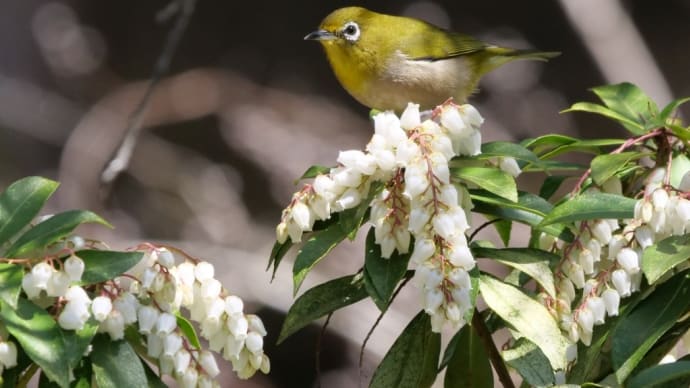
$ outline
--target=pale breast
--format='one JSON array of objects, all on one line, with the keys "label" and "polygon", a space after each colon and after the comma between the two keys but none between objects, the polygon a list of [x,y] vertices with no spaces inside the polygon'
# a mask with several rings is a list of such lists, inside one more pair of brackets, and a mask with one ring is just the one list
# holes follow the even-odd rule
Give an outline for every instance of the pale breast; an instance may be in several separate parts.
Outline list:
[{"label": "pale breast", "polygon": [[382,76],[370,86],[361,100],[364,104],[382,109],[402,110],[410,102],[419,103],[423,109],[430,109],[452,97],[460,102],[464,102],[475,86],[471,76],[472,72],[466,58],[461,56],[437,61],[419,60],[410,60],[398,52],[388,63]]}]

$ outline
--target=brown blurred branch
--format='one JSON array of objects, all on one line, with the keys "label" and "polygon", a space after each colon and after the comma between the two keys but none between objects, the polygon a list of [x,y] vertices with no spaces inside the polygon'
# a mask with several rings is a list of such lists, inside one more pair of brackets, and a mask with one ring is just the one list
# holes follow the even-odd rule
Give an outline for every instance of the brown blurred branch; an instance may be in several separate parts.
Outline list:
[{"label": "brown blurred branch", "polygon": [[100,180],[103,185],[109,186],[118,175],[126,169],[131,159],[132,153],[142,129],[142,125],[155,89],[162,77],[167,72],[178,45],[189,23],[197,0],[175,0],[159,14],[159,19],[170,17],[176,10],[178,16],[175,23],[168,36],[162,52],[157,61],[145,92],[139,103],[130,115],[124,136],[113,157],[102,172]]}]

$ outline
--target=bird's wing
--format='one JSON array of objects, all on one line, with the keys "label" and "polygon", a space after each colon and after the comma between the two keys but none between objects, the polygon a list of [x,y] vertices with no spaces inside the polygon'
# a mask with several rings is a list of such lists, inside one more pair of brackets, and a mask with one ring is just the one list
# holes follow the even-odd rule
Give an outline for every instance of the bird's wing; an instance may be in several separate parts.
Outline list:
[{"label": "bird's wing", "polygon": [[445,32],[445,34],[429,34],[427,38],[423,38],[419,35],[413,39],[418,39],[417,44],[411,44],[410,47],[423,47],[425,52],[417,55],[413,52],[407,53],[410,60],[416,60],[435,61],[474,53],[482,51],[488,47],[488,45],[468,35],[449,32]]}]

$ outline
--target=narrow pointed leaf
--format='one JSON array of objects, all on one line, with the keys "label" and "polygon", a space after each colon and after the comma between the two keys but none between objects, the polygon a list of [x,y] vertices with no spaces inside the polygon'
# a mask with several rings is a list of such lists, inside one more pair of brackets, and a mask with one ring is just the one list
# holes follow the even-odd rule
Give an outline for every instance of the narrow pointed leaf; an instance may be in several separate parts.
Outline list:
[{"label": "narrow pointed leaf", "polygon": [[642,270],[650,284],[654,283],[660,278],[669,270],[679,264],[687,261],[690,257],[690,233],[682,236],[671,236],[645,249],[643,253],[642,264]]},{"label": "narrow pointed leaf", "polygon": [[627,388],[670,387],[684,387],[690,385],[690,361],[678,361],[667,364],[657,365],[649,368],[632,377],[626,385]]},{"label": "narrow pointed leaf", "polygon": [[23,298],[19,298],[16,309],[0,300],[0,316],[7,329],[17,340],[26,353],[43,371],[54,382],[63,387],[69,387],[69,380],[70,360],[62,333],[55,320],[48,312],[31,302]]},{"label": "narrow pointed leaf", "polygon": [[607,107],[637,124],[636,126],[625,125],[625,127],[635,135],[642,134],[635,131],[639,125],[642,129],[648,128],[647,124],[653,120],[659,113],[656,103],[652,100],[638,87],[631,83],[626,82],[618,84],[606,85],[592,88],[592,90],[604,103]]},{"label": "narrow pointed leaf", "polygon": [[500,141],[491,142],[482,144],[482,153],[476,157],[482,158],[497,157],[511,157],[524,164],[530,164],[539,165],[543,162],[534,153],[525,147],[516,143]]},{"label": "narrow pointed leaf", "polygon": [[284,322],[277,342],[280,343],[295,332],[317,319],[340,308],[353,304],[367,297],[367,293],[361,276],[345,276],[322,284],[314,287],[308,290],[295,301],[290,308]]},{"label": "narrow pointed leaf", "polygon": [[323,259],[334,247],[348,236],[349,230],[343,230],[340,223],[333,223],[323,230],[313,234],[301,248],[298,253],[293,266],[293,293],[296,294],[307,275],[315,265]]},{"label": "narrow pointed leaf", "polygon": [[303,174],[300,178],[299,180],[315,178],[316,176],[329,173],[331,169],[331,167],[324,166],[318,165],[313,165],[308,168]]},{"label": "narrow pointed leaf", "polygon": [[629,198],[623,196],[605,193],[584,193],[566,201],[555,207],[541,222],[539,226],[544,226],[556,223],[562,223],[595,219],[605,219],[609,218],[620,219],[632,218],[634,214],[635,199]]},{"label": "narrow pointed leaf", "polygon": [[389,305],[391,297],[401,279],[405,276],[410,255],[408,254],[399,254],[396,250],[388,259],[381,257],[381,249],[379,245],[375,243],[374,228],[371,228],[366,239],[366,247],[364,271],[364,281],[367,292],[380,310],[385,311]]},{"label": "narrow pointed leaf", "polygon": [[555,298],[556,296],[553,274],[550,268],[551,263],[556,263],[560,258],[558,255],[538,249],[524,248],[506,248],[502,249],[482,248],[473,248],[472,251],[476,258],[482,257],[494,259],[504,264],[519,270],[532,278],[550,295]]},{"label": "narrow pointed leaf", "polygon": [[47,200],[58,187],[58,183],[41,177],[28,177],[17,181],[9,186],[0,196],[0,246],[2,246],[17,233],[30,223],[39,212]]},{"label": "narrow pointed leaf", "polygon": [[201,345],[198,337],[193,325],[183,316],[179,312],[175,313],[175,314],[178,327],[190,344],[197,350],[201,349]]},{"label": "narrow pointed leaf", "polygon": [[22,266],[17,264],[0,263],[0,298],[6,303],[13,308],[17,308],[17,302],[21,289],[21,285],[24,274],[24,270]]},{"label": "narrow pointed leaf", "polygon": [[269,262],[266,270],[268,271],[273,266],[271,281],[275,278],[278,267],[283,258],[287,253],[293,245],[289,237],[283,244],[277,241],[275,242],[269,257]]},{"label": "narrow pointed leaf", "polygon": [[7,251],[7,255],[13,257],[19,257],[38,250],[42,250],[49,245],[70,234],[75,228],[84,223],[96,223],[111,227],[109,223],[93,212],[81,210],[73,210],[57,214],[34,226],[18,238]]},{"label": "narrow pointed leaf", "polygon": [[431,387],[436,377],[441,342],[439,333],[432,333],[429,315],[422,311],[409,323],[402,333],[396,340],[383,359],[374,373],[369,388],[387,388],[391,387],[402,388],[422,388]]},{"label": "narrow pointed leaf", "polygon": [[517,190],[515,180],[512,176],[496,168],[474,167],[459,167],[450,169],[452,177],[468,182],[472,183],[500,197],[516,202],[518,198]]},{"label": "narrow pointed leaf", "polygon": [[539,193],[539,197],[546,199],[551,198],[561,186],[564,181],[569,178],[569,176],[556,175],[554,176],[547,176],[544,180],[540,189]]},{"label": "narrow pointed leaf", "polygon": [[627,164],[644,156],[644,153],[636,152],[622,152],[624,153],[612,154],[604,154],[596,156],[591,163],[591,174],[592,178],[597,185],[601,185],[602,184],[615,175],[621,170],[625,168]]},{"label": "narrow pointed leaf", "polygon": [[100,388],[143,387],[148,386],[148,379],[141,360],[129,344],[125,340],[113,341],[105,334],[101,334],[94,338],[93,345],[93,350],[89,356],[92,362],[94,378],[96,385]]},{"label": "narrow pointed leaf", "polygon": [[540,348],[549,361],[553,369],[565,369],[566,365],[565,355],[568,344],[556,322],[546,308],[541,304],[528,296],[518,289],[486,275],[480,278],[480,293],[486,303],[493,311],[522,335]]},{"label": "narrow pointed leaf", "polygon": [[63,331],[63,335],[66,347],[66,352],[70,358],[70,366],[73,368],[77,367],[93,338],[96,335],[99,325],[95,319],[91,319],[86,322],[82,328],[78,330],[67,330]]},{"label": "narrow pointed leaf", "polygon": [[524,338],[519,338],[512,348],[502,351],[502,356],[505,361],[510,367],[515,369],[530,385],[539,387],[546,386],[551,386],[554,382],[554,376],[548,360],[537,346]]},{"label": "narrow pointed leaf", "polygon": [[579,102],[574,104],[568,109],[565,110],[561,113],[573,112],[577,111],[598,114],[617,121],[632,133],[635,135],[639,135],[644,132],[644,128],[642,124],[633,119],[631,119],[620,113],[614,110],[599,104],[584,102]]},{"label": "narrow pointed leaf", "polygon": [[143,256],[143,252],[125,252],[94,250],[80,250],[75,254],[84,261],[85,267],[81,282],[83,284],[92,284],[101,282],[115,278],[130,269],[140,261]]},{"label": "narrow pointed leaf", "polygon": [[686,98],[677,99],[673,101],[666,106],[664,108],[659,114],[659,117],[662,122],[666,122],[676,110],[680,106],[690,101],[690,97],[684,97]]},{"label": "narrow pointed leaf", "polygon": [[453,353],[448,362],[444,380],[444,388],[493,388],[493,375],[491,366],[488,355],[481,341],[470,324],[465,326],[454,336],[458,338]]},{"label": "narrow pointed leaf", "polygon": [[684,271],[658,286],[648,297],[638,304],[630,314],[615,327],[611,336],[612,345],[611,356],[617,380],[622,383],[629,375],[661,336],[674,325],[679,318],[685,314],[690,306],[690,271]]}]

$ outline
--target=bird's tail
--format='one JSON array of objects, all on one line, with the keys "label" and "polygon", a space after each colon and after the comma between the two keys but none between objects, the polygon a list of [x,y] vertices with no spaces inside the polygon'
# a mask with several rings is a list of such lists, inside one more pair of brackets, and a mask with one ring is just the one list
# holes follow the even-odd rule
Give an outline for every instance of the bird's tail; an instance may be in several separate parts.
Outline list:
[{"label": "bird's tail", "polygon": [[488,46],[485,50],[487,60],[481,68],[481,72],[484,74],[504,64],[512,61],[521,59],[547,61],[552,58],[559,56],[561,52],[548,52],[533,50],[519,50],[506,48],[495,46]]}]

